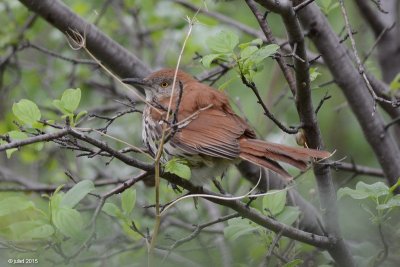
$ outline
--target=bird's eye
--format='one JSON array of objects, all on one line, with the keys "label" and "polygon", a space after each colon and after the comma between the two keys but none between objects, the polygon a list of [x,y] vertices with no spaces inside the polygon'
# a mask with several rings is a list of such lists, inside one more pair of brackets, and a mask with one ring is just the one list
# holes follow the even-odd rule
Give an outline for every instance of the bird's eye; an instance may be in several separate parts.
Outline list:
[{"label": "bird's eye", "polygon": [[167,82],[163,82],[159,85],[161,85],[161,87],[166,88],[169,84]]}]

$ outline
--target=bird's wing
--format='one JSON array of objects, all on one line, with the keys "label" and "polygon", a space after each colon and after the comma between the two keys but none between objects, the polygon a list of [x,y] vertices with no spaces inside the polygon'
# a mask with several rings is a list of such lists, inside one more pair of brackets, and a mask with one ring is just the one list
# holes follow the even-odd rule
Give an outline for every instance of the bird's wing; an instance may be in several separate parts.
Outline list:
[{"label": "bird's wing", "polygon": [[185,153],[194,154],[201,154],[216,157],[230,159],[238,158],[240,151],[239,138],[244,135],[251,137],[255,135],[246,122],[234,113],[230,106],[226,96],[222,93],[212,89],[205,85],[201,90],[186,91],[182,99],[179,110],[178,125],[182,122],[181,124],[186,126],[180,128],[170,141],[172,146],[182,149]]}]

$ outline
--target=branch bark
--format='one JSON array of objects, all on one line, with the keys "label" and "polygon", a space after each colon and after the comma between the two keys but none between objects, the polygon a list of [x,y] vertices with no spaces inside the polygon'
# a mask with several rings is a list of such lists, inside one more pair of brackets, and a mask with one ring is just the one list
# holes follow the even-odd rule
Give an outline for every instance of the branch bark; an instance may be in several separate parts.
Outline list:
[{"label": "branch bark", "polygon": [[69,33],[73,30],[77,31],[86,37],[87,48],[102,62],[121,77],[142,77],[147,76],[150,72],[150,68],[145,65],[142,61],[132,54],[126,49],[111,39],[103,33],[95,26],[87,22],[69,9],[63,2],[56,0],[43,0],[39,1],[33,0],[21,0],[19,1],[30,10],[39,15],[49,23],[58,29],[64,34]]},{"label": "branch bark", "polygon": [[[312,103],[311,96],[309,69],[309,63],[307,59],[306,48],[301,26],[294,9],[292,1],[281,1],[277,2],[272,0],[257,0],[257,2],[269,10],[279,14],[282,18],[289,37],[289,42],[295,55],[294,60],[294,67],[296,75],[296,105],[304,131],[306,140],[309,147],[318,149],[319,148],[323,149],[324,145],[321,134]],[[323,215],[324,225],[328,234],[333,236],[339,240],[334,246],[328,250],[331,255],[338,264],[342,266],[353,266],[355,265],[351,254],[345,243],[341,238],[341,233],[338,220],[338,213],[336,201],[336,192],[333,184],[332,175],[329,167],[318,163],[314,165],[314,172],[317,182],[321,206],[324,211]],[[300,12],[308,7],[304,7]]]},{"label": "branch bark", "polygon": [[373,31],[376,37],[380,35],[384,30],[391,27],[391,25],[396,24],[392,28],[385,33],[377,44],[378,54],[378,59],[381,66],[383,79],[386,83],[390,83],[393,79],[400,71],[400,43],[399,38],[400,34],[399,15],[399,0],[386,0],[381,2],[382,8],[386,13],[384,13],[377,8],[371,1],[359,0],[354,0],[360,10],[360,14],[362,15]]},{"label": "branch bark", "polygon": [[312,3],[297,13],[304,28],[309,31],[309,36],[323,57],[335,80],[344,94],[350,106],[361,126],[366,139],[373,149],[376,156],[383,170],[388,181],[391,185],[395,184],[400,176],[400,151],[392,136],[384,129],[385,125],[384,121],[379,112],[374,112],[373,100],[366,87],[365,83],[355,67],[351,59],[347,54],[346,48],[341,44],[339,39],[330,26],[328,21],[320,11],[316,4]]}]

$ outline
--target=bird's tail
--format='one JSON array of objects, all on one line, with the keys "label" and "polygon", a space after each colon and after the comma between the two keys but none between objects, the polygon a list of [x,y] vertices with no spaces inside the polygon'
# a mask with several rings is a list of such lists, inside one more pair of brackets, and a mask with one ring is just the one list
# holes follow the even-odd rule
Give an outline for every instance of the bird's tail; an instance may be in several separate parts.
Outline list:
[{"label": "bird's tail", "polygon": [[277,161],[284,162],[289,164],[301,170],[305,170],[312,159],[316,158],[320,159],[332,156],[329,152],[312,149],[297,147],[291,147],[279,144],[271,143],[260,140],[244,138],[240,140],[240,158],[271,170],[281,175],[286,178],[292,178],[292,176],[284,169],[281,166]]}]

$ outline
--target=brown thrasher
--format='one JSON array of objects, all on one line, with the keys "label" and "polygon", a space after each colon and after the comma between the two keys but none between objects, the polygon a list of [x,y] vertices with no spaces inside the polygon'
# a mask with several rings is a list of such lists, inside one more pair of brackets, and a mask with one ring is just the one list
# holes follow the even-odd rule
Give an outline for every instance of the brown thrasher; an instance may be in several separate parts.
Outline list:
[{"label": "brown thrasher", "polygon": [[[190,75],[182,71],[178,71],[170,111],[169,121],[165,121],[171,96],[175,69],[162,69],[143,79],[132,78],[124,79],[124,83],[136,85],[145,88],[146,101],[152,105],[145,105],[143,113],[143,123],[142,138],[149,151],[153,156],[157,153],[158,147],[162,134],[163,124],[169,129],[170,137],[165,143],[163,157],[164,162],[175,156],[185,158],[189,164],[192,172],[191,181],[197,185],[201,185],[214,177],[222,174],[230,164],[245,160],[273,171],[287,178],[291,178],[290,174],[279,165],[276,161],[284,162],[303,170],[307,169],[307,164],[314,158],[325,158],[330,156],[329,152],[312,149],[286,146],[256,139],[255,133],[247,123],[233,111],[225,94],[199,82]],[[172,115],[177,110],[177,116]]]}]

